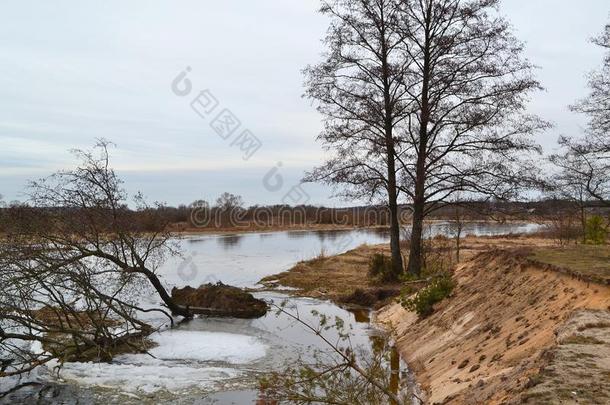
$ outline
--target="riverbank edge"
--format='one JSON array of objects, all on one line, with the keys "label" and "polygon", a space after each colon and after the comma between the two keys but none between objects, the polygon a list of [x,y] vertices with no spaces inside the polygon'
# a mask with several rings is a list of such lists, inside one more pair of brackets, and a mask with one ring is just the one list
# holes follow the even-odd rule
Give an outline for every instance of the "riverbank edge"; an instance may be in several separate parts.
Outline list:
[{"label": "riverbank edge", "polygon": [[[554,333],[562,327],[577,309],[609,309],[610,299],[592,304],[584,298],[561,310],[559,315],[552,315],[540,332],[545,336],[540,340],[534,335],[518,346],[525,345],[527,356],[536,360],[519,365],[519,357],[508,356],[506,364],[495,356],[486,359],[500,366],[486,373],[482,370],[476,374],[479,379],[458,389],[454,386],[449,390],[441,390],[431,394],[434,389],[447,384],[446,378],[435,378],[425,371],[425,363],[437,360],[434,351],[424,354],[413,349],[418,342],[404,343],[408,338],[406,331],[420,322],[415,314],[407,311],[394,301],[372,312],[371,325],[393,335],[402,358],[413,375],[421,396],[426,397],[430,403],[470,403],[471,398],[480,397],[480,403],[519,403],[517,399],[524,397],[545,365],[544,354],[556,347],[558,343],[554,338]],[[478,290],[475,284],[461,280],[461,273],[474,267],[494,273],[501,269],[501,277],[512,283],[516,294],[527,284],[516,283],[518,277],[512,278],[513,273],[527,271],[530,277],[551,278],[560,285],[567,284],[578,293],[563,297],[572,301],[576,295],[587,295],[589,300],[593,294],[599,302],[599,288],[610,298],[610,288],[579,277],[555,266],[544,265],[526,257],[514,257],[514,253],[488,246],[489,237],[476,238],[488,248],[474,253],[455,268],[459,286]],[[465,360],[447,359],[446,375],[455,369],[473,373],[482,368],[477,364],[461,366]],[[475,312],[490,302],[494,302],[492,292],[479,291],[475,293],[471,291],[470,295],[480,295],[480,302],[472,308]],[[431,318],[442,319],[456,301],[456,294],[445,301]],[[432,322],[418,326],[420,336],[429,338],[439,332],[438,327]],[[452,351],[470,355],[478,350],[468,346],[466,339],[451,345]],[[529,245],[543,244],[549,241],[515,240],[499,237],[500,243],[514,249],[511,243]],[[498,390],[498,381],[504,385],[507,372],[519,383],[507,390]],[[345,303],[338,300],[336,294],[314,294],[316,298],[326,298],[345,308]],[[346,255],[370,247],[364,246],[343,254],[327,257],[322,260],[345,260]],[[512,320],[520,318],[518,310],[513,313],[509,311],[503,315]],[[285,284],[281,276],[272,276],[278,287]],[[386,245],[376,245],[371,248],[383,251],[388,249]],[[484,389],[485,379],[497,380]],[[281,274],[291,274],[301,263]],[[307,296],[312,292],[301,292],[294,295]],[[452,381],[462,383],[456,376]],[[460,319],[466,324],[471,320]],[[526,344],[531,338],[534,344]],[[481,325],[475,325],[474,332]],[[549,299],[558,299],[550,295]],[[460,325],[463,331],[466,325]],[[302,267],[298,272],[303,273]],[[486,357],[482,354],[479,359]]]},{"label": "riverbank edge", "polygon": [[[304,232],[327,231],[342,231],[365,230],[389,230],[389,226],[383,225],[357,226],[352,225],[330,224],[305,224],[301,225],[277,226],[263,227],[257,226],[253,227],[249,226],[225,228],[211,228],[203,227],[199,228],[195,227],[182,230],[169,229],[168,231],[173,235],[181,237],[206,235],[207,236],[228,236],[244,234],[262,234],[280,232]],[[537,219],[529,221],[524,219],[508,219],[502,222],[480,219],[482,220],[470,220],[464,221],[469,223],[488,224],[496,224],[500,223],[511,224],[522,224],[533,223],[542,225],[549,224],[548,220]],[[444,219],[440,218],[436,219],[425,220],[424,226],[442,223],[450,223],[455,222],[450,219]],[[410,225],[410,223],[404,223],[403,225]]]},{"label": "riverbank edge", "polygon": [[[595,397],[593,392],[599,385],[597,381],[583,373],[574,373],[571,380],[555,381],[556,375],[545,375],[546,369],[569,369],[573,364],[556,364],[554,353],[564,344],[557,334],[582,313],[600,311],[610,313],[610,287],[587,280],[553,266],[542,264],[506,250],[492,250],[477,255],[456,268],[454,276],[458,284],[452,296],[437,306],[435,314],[423,320],[397,303],[390,304],[376,311],[375,319],[394,335],[400,355],[411,368],[419,386],[426,394],[428,404],[507,404],[536,403],[536,386],[543,383],[547,385],[547,404],[561,404],[565,397],[555,401],[558,392],[578,392],[579,397]],[[570,346],[575,358],[589,351],[584,342],[579,341],[580,346]],[[579,333],[596,326],[582,323]],[[604,356],[600,362],[608,362]]]}]

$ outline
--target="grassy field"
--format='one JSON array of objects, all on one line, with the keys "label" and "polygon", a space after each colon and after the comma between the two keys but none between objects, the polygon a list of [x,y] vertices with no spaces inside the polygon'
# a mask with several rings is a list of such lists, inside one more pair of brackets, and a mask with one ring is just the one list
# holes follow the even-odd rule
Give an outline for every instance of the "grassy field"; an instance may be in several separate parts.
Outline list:
[{"label": "grassy field", "polygon": [[539,262],[544,263],[563,268],[571,272],[592,280],[610,283],[610,245],[592,246],[594,245],[574,245],[563,247],[547,247],[534,249],[529,258]]}]

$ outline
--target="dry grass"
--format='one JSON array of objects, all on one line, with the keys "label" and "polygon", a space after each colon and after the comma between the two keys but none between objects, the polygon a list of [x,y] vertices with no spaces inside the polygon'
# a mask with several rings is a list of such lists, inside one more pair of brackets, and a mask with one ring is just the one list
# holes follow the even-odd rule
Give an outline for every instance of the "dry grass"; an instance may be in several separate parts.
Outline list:
[{"label": "dry grass", "polygon": [[70,328],[84,330],[93,330],[94,326],[116,327],[122,324],[117,320],[108,318],[97,312],[93,311],[75,311],[68,313],[60,308],[55,308],[47,306],[37,310],[32,311],[32,315],[39,321],[43,322],[48,328]]},{"label": "dry grass", "polygon": [[[389,245],[363,245],[355,249],[336,256],[328,256],[325,252],[321,252],[318,256],[310,260],[300,262],[292,268],[285,272],[265,278],[260,282],[269,288],[276,288],[280,285],[298,289],[294,294],[299,295],[343,301],[358,290],[362,290],[366,293],[371,292],[375,295],[380,288],[387,289],[394,289],[398,292],[402,288],[400,283],[380,285],[368,276],[370,259],[376,253],[382,253],[390,257],[390,250]],[[530,237],[522,235],[514,235],[510,237],[467,237],[463,239],[463,247],[461,255],[462,261],[466,261],[482,252],[499,248],[519,249],[534,246],[548,247],[553,245],[552,241],[538,237]],[[441,250],[444,255],[454,256],[453,239],[436,239],[434,246],[436,250]],[[407,258],[409,252],[403,251],[403,258]]]},{"label": "dry grass", "polygon": [[536,261],[568,270],[572,273],[589,280],[606,284],[610,284],[610,245],[605,245],[597,246],[580,244],[564,247],[555,247],[537,248],[532,251],[529,258]]},{"label": "dry grass", "polygon": [[139,335],[125,336],[120,337],[113,341],[99,342],[99,346],[93,347],[83,347],[82,340],[78,346],[69,329],[76,330],[92,339],[96,334],[96,328],[109,328],[121,326],[121,322],[115,319],[105,318],[94,311],[77,311],[67,314],[56,308],[46,306],[33,312],[32,315],[38,320],[44,323],[51,331],[45,335],[60,343],[44,343],[43,348],[62,361],[74,361],[78,362],[97,361],[110,361],[114,357],[122,354],[143,353],[157,345],[146,336],[153,330],[150,326]]},{"label": "dry grass", "polygon": [[[346,297],[351,295],[358,289],[365,290],[373,290],[381,287],[368,276],[368,268],[371,257],[376,253],[389,254],[389,246],[372,246],[364,245],[338,256],[328,256],[321,254],[313,259],[306,261],[302,261],[286,272],[264,278],[261,282],[268,287],[286,286],[299,289],[294,294],[312,297],[342,300]],[[384,284],[384,288],[396,287],[397,292],[401,286]]]},{"label": "dry grass", "polygon": [[216,284],[209,284],[194,288],[187,286],[183,288],[178,288],[174,287],[171,292],[172,297],[176,304],[188,307],[192,313],[220,317],[230,317],[250,319],[262,317],[267,313],[268,307],[265,302],[256,298],[251,294],[239,288],[218,283]]}]

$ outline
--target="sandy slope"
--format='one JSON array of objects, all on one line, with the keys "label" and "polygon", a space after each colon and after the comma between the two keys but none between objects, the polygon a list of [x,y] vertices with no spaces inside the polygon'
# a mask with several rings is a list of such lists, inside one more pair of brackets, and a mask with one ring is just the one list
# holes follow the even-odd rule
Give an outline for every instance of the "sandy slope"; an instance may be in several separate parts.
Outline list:
[{"label": "sandy slope", "polygon": [[[520,402],[524,394],[540,381],[541,368],[549,365],[548,349],[555,349],[558,341],[556,333],[577,309],[587,308],[608,311],[610,304],[610,287],[584,282],[536,264],[507,251],[494,250],[477,255],[457,268],[455,276],[458,284],[451,298],[438,305],[436,313],[422,321],[396,303],[379,311],[377,320],[391,325],[398,337],[397,345],[403,357],[414,368],[420,383],[427,392],[430,403],[473,404],[494,404]],[[585,380],[596,376],[580,375],[580,387],[592,386]],[[600,396],[590,393],[591,399]]]},{"label": "sandy slope", "polygon": [[543,354],[546,362],[543,366],[539,375],[534,377],[530,382],[530,387],[514,401],[529,404],[610,404],[610,311],[604,310],[576,310],[567,322],[557,330],[557,345]]}]

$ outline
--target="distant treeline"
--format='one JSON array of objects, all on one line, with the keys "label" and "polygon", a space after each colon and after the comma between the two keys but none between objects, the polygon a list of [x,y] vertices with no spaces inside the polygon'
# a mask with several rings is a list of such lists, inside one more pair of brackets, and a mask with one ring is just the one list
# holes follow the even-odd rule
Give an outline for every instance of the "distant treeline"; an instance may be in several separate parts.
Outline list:
[{"label": "distant treeline", "polygon": [[[308,205],[295,206],[279,205],[242,207],[241,199],[237,198],[228,203],[211,206],[203,201],[175,207],[162,205],[137,209],[122,208],[131,213],[131,226],[152,231],[164,226],[173,231],[185,231],[197,229],[213,229],[248,228],[256,227],[263,228],[302,226],[308,225],[362,227],[388,226],[390,219],[389,210],[383,206],[365,206],[338,208]],[[494,220],[498,221],[513,220],[542,220],[554,218],[558,215],[570,215],[575,212],[575,205],[569,200],[544,200],[529,202],[466,201],[446,205],[438,209],[429,219],[444,220]],[[0,232],[9,222],[18,220],[24,210],[38,210],[43,209],[22,205],[11,205],[0,209]],[[400,218],[403,225],[411,222],[411,206],[400,205]],[[596,213],[608,214],[600,204],[591,201],[587,209]],[[62,209],[74,211],[74,215],[82,215],[77,208],[64,208]],[[62,208],[44,208],[57,210]]]}]

